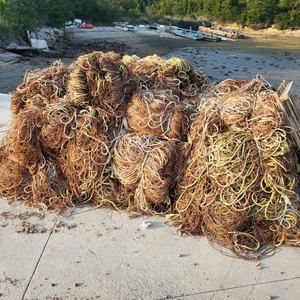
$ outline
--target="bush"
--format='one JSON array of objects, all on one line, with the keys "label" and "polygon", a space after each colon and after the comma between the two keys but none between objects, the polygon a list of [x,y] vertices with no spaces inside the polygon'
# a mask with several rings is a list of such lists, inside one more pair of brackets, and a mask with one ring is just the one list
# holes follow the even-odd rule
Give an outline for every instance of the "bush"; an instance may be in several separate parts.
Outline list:
[{"label": "bush", "polygon": [[274,23],[282,27],[282,28],[286,28],[290,26],[291,20],[291,19],[288,13],[287,12],[285,13],[281,13],[276,16],[274,20]]},{"label": "bush", "polygon": [[290,28],[299,27],[300,25],[300,11],[294,11],[293,15],[291,17],[291,12],[283,12],[277,15],[276,16],[274,22],[275,24],[280,26],[285,29],[286,28]]}]

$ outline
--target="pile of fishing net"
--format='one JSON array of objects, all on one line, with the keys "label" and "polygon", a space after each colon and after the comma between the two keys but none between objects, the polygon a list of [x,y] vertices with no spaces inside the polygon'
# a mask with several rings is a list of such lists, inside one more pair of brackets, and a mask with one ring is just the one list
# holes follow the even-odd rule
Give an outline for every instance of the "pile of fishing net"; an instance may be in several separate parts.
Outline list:
[{"label": "pile of fishing net", "polygon": [[90,203],[94,205],[111,207],[130,212],[154,214],[172,212],[172,202],[168,193],[175,185],[181,165],[182,155],[192,114],[196,112],[198,97],[208,86],[208,80],[201,70],[194,70],[189,62],[179,58],[163,59],[157,55],[141,58],[113,53],[94,52],[79,57],[73,64],[67,67],[60,61],[55,62],[48,68],[31,72],[25,74],[23,83],[12,93],[11,108],[14,117],[1,144],[0,155],[1,166],[0,193],[11,201],[23,200],[25,204],[43,209],[55,209],[60,212],[79,203]]},{"label": "pile of fishing net", "polygon": [[187,60],[175,56],[167,60],[155,55],[142,58],[127,55],[123,56],[112,52],[94,52],[80,57],[68,67],[58,60],[48,68],[26,73],[23,82],[12,94],[11,107],[13,118],[1,143],[0,154],[0,194],[10,201],[24,201],[26,205],[45,210],[54,209],[61,213],[81,203],[111,208],[135,214],[156,214],[167,215],[180,231],[193,235],[206,235],[213,244],[223,246],[244,258],[258,258],[283,243],[299,247],[300,228],[299,219],[300,204],[294,189],[298,184],[298,162],[292,132],[278,104],[278,95],[275,89],[259,77],[250,81],[227,80],[213,86],[201,69],[195,70]]},{"label": "pile of fishing net", "polygon": [[189,136],[192,147],[190,156],[184,170],[184,174],[176,189],[176,204],[174,210],[176,214],[173,218],[181,231],[195,235],[205,234],[213,245],[225,247],[242,258],[259,258],[273,250],[283,242],[288,245],[300,246],[300,204],[299,199],[294,191],[298,184],[299,165],[297,159],[295,146],[292,134],[292,129],[288,125],[278,105],[279,98],[275,90],[267,83],[258,78],[249,82],[228,80],[221,82],[202,98],[198,113],[191,126]]}]

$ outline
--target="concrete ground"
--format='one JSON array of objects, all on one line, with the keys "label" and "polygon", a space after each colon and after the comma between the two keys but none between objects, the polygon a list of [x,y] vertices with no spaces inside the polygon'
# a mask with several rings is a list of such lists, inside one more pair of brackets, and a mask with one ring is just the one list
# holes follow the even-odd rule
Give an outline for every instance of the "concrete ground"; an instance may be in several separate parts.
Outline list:
[{"label": "concrete ground", "polygon": [[[115,211],[87,207],[76,208],[70,216],[45,215],[36,209],[25,207],[22,203],[8,204],[5,198],[0,198],[0,299],[23,299],[118,299],[185,299],[189,300],[198,299],[246,299],[298,299],[300,291],[299,249],[285,246],[279,247],[274,255],[259,261],[247,261],[227,256],[213,248],[204,237],[184,237],[177,235],[176,228],[164,226],[165,218],[142,216],[130,220],[126,214]],[[11,115],[9,108],[11,96],[0,94],[0,140],[4,134]],[[151,222],[151,226],[145,228],[144,224]]]}]

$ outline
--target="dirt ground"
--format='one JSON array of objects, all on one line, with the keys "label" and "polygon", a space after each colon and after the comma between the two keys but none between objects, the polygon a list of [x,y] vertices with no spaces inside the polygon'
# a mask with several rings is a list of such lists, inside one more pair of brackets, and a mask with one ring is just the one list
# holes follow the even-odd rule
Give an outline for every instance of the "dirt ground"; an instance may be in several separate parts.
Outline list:
[{"label": "dirt ground", "polygon": [[239,79],[252,79],[259,73],[268,81],[275,86],[280,84],[283,79],[287,81],[294,81],[294,93],[300,96],[300,52],[299,37],[276,32],[243,32],[246,38],[235,41],[222,41],[217,43],[184,39],[165,32],[162,27],[157,30],[139,29],[134,32],[125,32],[112,27],[96,27],[92,29],[80,29],[76,27],[67,29],[65,54],[60,57],[46,57],[41,55],[31,56],[24,56],[19,62],[6,66],[0,67],[0,93],[10,93],[22,82],[24,74],[27,70],[33,70],[48,67],[53,61],[60,59],[68,65],[74,61],[80,55],[94,51],[113,51],[122,54],[138,55],[140,57],[156,54],[167,58],[171,56],[180,56],[189,60],[195,68],[202,67],[206,75],[210,76],[217,82],[228,78]]}]

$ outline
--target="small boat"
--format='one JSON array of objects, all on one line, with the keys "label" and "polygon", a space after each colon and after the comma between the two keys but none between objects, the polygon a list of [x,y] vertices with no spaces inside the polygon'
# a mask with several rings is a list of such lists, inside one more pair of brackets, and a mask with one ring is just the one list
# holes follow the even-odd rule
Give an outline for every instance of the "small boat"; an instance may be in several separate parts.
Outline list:
[{"label": "small boat", "polygon": [[236,32],[227,32],[226,35],[227,37],[235,39],[239,39],[244,38],[244,35],[240,34]]},{"label": "small boat", "polygon": [[217,36],[212,34],[202,33],[195,31],[180,29],[175,29],[171,32],[174,34],[183,37],[195,40],[201,40],[213,42],[217,42],[221,41],[221,38]]},{"label": "small boat", "polygon": [[203,33],[200,35],[202,36],[202,40],[213,42],[218,42],[222,40],[221,37],[218,36],[213,34]]},{"label": "small boat", "polygon": [[206,33],[213,34],[220,37],[223,40],[234,40],[242,38],[244,38],[244,35],[242,35],[236,32],[229,32],[225,30],[219,29],[210,28],[199,26],[197,30],[203,33]]},{"label": "small boat", "polygon": [[80,28],[93,29],[93,25],[91,24],[82,23],[77,26]]},{"label": "small boat", "polygon": [[117,23],[115,26],[115,28],[125,31],[130,31],[134,32],[134,26],[126,23]]},{"label": "small boat", "polygon": [[194,32],[193,32],[179,29],[176,29],[172,30],[172,33],[178,36],[179,36],[195,40],[199,40],[202,39],[202,35],[200,33]]}]

